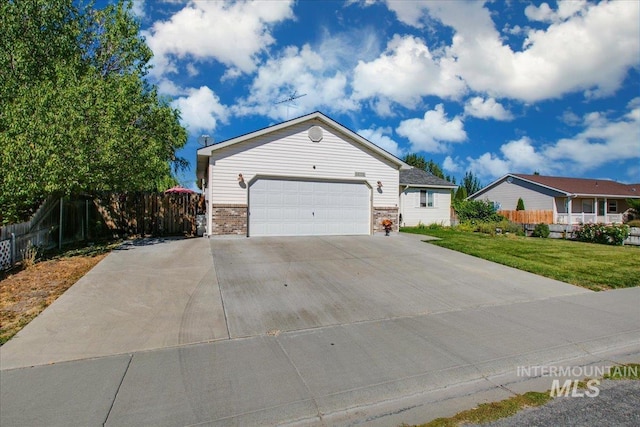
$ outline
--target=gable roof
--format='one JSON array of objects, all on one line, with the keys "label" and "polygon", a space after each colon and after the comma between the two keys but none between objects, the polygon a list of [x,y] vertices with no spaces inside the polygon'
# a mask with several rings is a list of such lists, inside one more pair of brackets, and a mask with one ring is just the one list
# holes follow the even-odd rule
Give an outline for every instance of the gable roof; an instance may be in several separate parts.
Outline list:
[{"label": "gable roof", "polygon": [[214,151],[271,133],[277,132],[283,129],[298,125],[305,122],[312,121],[319,121],[363,146],[370,151],[388,160],[393,164],[397,165],[398,169],[410,168],[411,167],[400,159],[341,124],[337,122],[320,112],[318,111],[312,113],[267,127],[242,135],[208,146],[197,149],[198,164],[197,165],[197,174],[199,178],[203,175],[208,163],[208,158]]},{"label": "gable roof", "polygon": [[630,198],[640,198],[640,186],[623,184],[612,180],[562,177],[522,174],[507,174],[470,196],[469,198],[477,196],[485,191],[510,177],[517,178],[536,185],[562,193],[568,196],[590,196],[607,197]]},{"label": "gable roof", "polygon": [[457,186],[444,179],[438,177],[428,172],[418,168],[412,168],[410,169],[401,169],[400,172],[399,181],[400,185],[427,187],[450,188],[456,188]]}]

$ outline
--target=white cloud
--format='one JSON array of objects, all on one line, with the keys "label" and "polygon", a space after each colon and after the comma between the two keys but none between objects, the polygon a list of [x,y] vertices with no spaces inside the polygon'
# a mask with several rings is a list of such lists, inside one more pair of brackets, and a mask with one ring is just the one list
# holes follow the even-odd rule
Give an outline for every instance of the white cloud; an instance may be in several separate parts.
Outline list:
[{"label": "white cloud", "polygon": [[199,70],[197,68],[193,63],[188,63],[186,67],[188,75],[192,77],[195,76],[196,76],[199,74]]},{"label": "white cloud", "polygon": [[428,95],[434,95],[444,98],[458,98],[465,90],[465,84],[450,71],[452,65],[450,60],[446,58],[435,59],[423,40],[415,37],[395,35],[389,42],[384,53],[371,62],[359,61],[354,71],[354,77],[353,86],[355,99],[361,99],[377,97],[383,97],[408,107],[413,107],[418,104],[422,97]]},{"label": "white cloud", "polygon": [[552,22],[555,14],[546,1],[545,3],[540,4],[540,6],[530,5],[526,6],[525,13],[526,17],[532,21],[547,22]]},{"label": "white cloud", "polygon": [[[598,94],[610,93],[620,86],[628,68],[638,63],[640,47],[637,18],[639,2],[604,3],[593,5],[583,15],[578,15],[566,21],[549,26],[545,31],[531,31],[521,52],[513,52],[508,46],[502,45],[494,31],[489,31],[473,39],[465,36],[463,29],[455,39],[450,51],[459,57],[459,71],[469,86],[476,90],[528,101],[534,101],[558,97],[566,93],[594,88]],[[609,30],[616,27],[616,31]]]},{"label": "white cloud", "polygon": [[220,121],[225,122],[228,116],[227,107],[221,104],[218,96],[207,86],[203,86],[197,89],[193,88],[186,90],[187,95],[178,98],[172,102],[172,106],[180,110],[181,114],[181,121],[187,128],[191,134],[196,135],[203,131],[210,131],[214,130]]},{"label": "white cloud", "polygon": [[532,173],[536,171],[544,174],[553,172],[552,163],[540,153],[536,151],[531,140],[526,137],[521,138],[521,139],[510,141],[500,147],[501,156],[494,153],[485,153],[477,158],[467,158],[470,170],[475,173],[481,178],[490,180],[508,173]]},{"label": "white cloud", "polygon": [[569,126],[574,126],[581,123],[582,119],[576,114],[572,111],[570,110],[565,110],[560,118],[562,122]]},{"label": "white cloud", "polygon": [[581,121],[582,130],[572,137],[561,139],[553,143],[536,147],[528,137],[506,143],[500,147],[500,153],[485,153],[476,158],[466,158],[471,170],[483,178],[493,179],[509,172],[520,173],[531,173],[535,171],[545,174],[555,173],[567,176],[573,175],[582,176],[586,172],[610,163],[640,159],[640,105],[634,100],[629,103],[627,112],[620,117],[611,119],[604,114],[597,112],[586,114]]},{"label": "white cloud", "polygon": [[[432,18],[455,30],[452,41],[441,57],[430,58],[431,64],[447,65],[441,72],[448,76],[458,76],[474,91],[494,97],[511,98],[530,102],[559,97],[567,93],[582,91],[588,96],[603,96],[613,93],[622,83],[629,68],[640,65],[640,28],[638,21],[640,1],[619,1],[591,3],[569,1],[559,2],[556,11],[547,6],[529,7],[527,14],[530,18],[551,23],[543,30],[529,30],[526,40],[521,50],[515,51],[502,41],[489,12],[482,2],[455,1],[441,2],[425,0],[408,2],[387,2],[388,8],[396,13],[398,19],[409,25],[422,27]],[[430,67],[430,76],[439,76],[438,70]]]},{"label": "white cloud", "polygon": [[[234,110],[240,115],[251,114],[263,114],[275,119],[286,119],[319,109],[341,112],[356,110],[359,105],[348,96],[348,77],[336,64],[342,63],[340,57],[320,54],[327,50],[321,45],[316,52],[310,45],[306,44],[301,48],[290,46],[284,49],[280,56],[269,59],[265,64],[260,67],[250,89],[250,95],[245,99],[239,101]],[[289,103],[283,103],[275,105],[278,101],[287,99],[294,92],[298,95],[306,95],[295,100],[293,105]]]},{"label": "white cloud", "polygon": [[578,168],[591,169],[613,161],[633,159],[640,159],[640,107],[635,107],[621,118],[616,120],[609,120],[603,113],[592,113],[585,116],[584,121],[585,129],[574,137],[561,139],[555,144],[545,148],[543,152],[544,156],[552,160],[566,159],[572,161]]},{"label": "white cloud", "polygon": [[462,142],[466,140],[467,136],[463,128],[463,122],[459,117],[455,117],[450,120],[447,117],[442,104],[438,104],[434,110],[427,111],[422,118],[415,118],[402,121],[396,130],[399,135],[405,137],[411,142],[413,151],[437,152],[445,152],[448,148],[448,143]]},{"label": "white cloud", "polygon": [[132,4],[132,8],[131,10],[133,14],[137,17],[141,19],[146,17],[145,6],[145,1],[147,0],[133,0]]},{"label": "white cloud", "polygon": [[493,98],[484,99],[481,97],[475,97],[468,100],[464,108],[465,114],[478,118],[487,119],[493,119],[501,121],[506,121],[514,119],[509,111],[505,110],[503,106]]},{"label": "white cloud", "polygon": [[508,162],[511,169],[516,172],[532,173],[536,171],[543,173],[550,172],[547,160],[544,156],[537,152],[531,141],[528,137],[523,137],[517,140],[511,141],[501,146],[500,149],[504,159]]},{"label": "white cloud", "polygon": [[506,174],[511,172],[510,167],[507,161],[498,157],[494,154],[489,153],[485,153],[477,158],[467,158],[469,170],[482,179],[492,179]]},{"label": "white cloud", "polygon": [[156,84],[158,88],[158,92],[163,95],[174,96],[181,95],[185,94],[185,90],[170,80],[165,78],[161,78]]},{"label": "white cloud", "polygon": [[443,169],[448,172],[453,173],[461,172],[462,170],[462,166],[458,163],[457,159],[455,160],[450,156],[446,156],[443,163]]},{"label": "white cloud", "polygon": [[426,6],[427,1],[401,1],[385,0],[387,7],[395,13],[399,21],[411,26],[418,28],[424,28],[425,22],[428,18],[426,14],[427,4]]},{"label": "white cloud", "polygon": [[148,31],[142,32],[155,55],[153,60],[156,68],[151,71],[158,77],[178,70],[176,59],[188,57],[198,61],[216,60],[230,67],[234,67],[246,73],[254,71],[257,63],[257,56],[275,41],[271,34],[271,27],[279,22],[293,18],[292,1],[283,0],[275,2],[253,1],[240,1],[232,3],[222,2],[193,1],[165,21],[156,21]]},{"label": "white cloud", "polygon": [[525,14],[531,21],[550,22],[559,22],[567,19],[585,10],[587,5],[586,0],[559,0],[557,3],[558,9],[556,10],[551,9],[547,3],[543,3],[538,7],[530,5],[525,8]]},{"label": "white cloud", "polygon": [[370,129],[357,130],[358,134],[390,153],[398,157],[402,156],[404,152],[394,140],[391,137],[387,136],[393,132],[390,128],[370,128]]}]

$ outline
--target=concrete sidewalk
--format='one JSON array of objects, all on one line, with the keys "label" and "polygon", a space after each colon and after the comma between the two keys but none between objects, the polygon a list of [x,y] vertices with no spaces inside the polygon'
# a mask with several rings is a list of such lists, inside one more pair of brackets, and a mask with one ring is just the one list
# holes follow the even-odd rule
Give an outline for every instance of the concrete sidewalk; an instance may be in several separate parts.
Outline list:
[{"label": "concrete sidewalk", "polygon": [[508,397],[511,393],[550,388],[550,379],[517,378],[517,366],[548,365],[578,366],[637,360],[640,355],[639,288],[595,293],[437,314],[368,322],[200,344],[30,368],[2,371],[0,424],[4,426],[41,425],[143,425],[166,426],[189,425],[273,425],[277,424],[348,425],[359,424],[396,425],[402,422],[412,423],[452,414],[467,406]]}]

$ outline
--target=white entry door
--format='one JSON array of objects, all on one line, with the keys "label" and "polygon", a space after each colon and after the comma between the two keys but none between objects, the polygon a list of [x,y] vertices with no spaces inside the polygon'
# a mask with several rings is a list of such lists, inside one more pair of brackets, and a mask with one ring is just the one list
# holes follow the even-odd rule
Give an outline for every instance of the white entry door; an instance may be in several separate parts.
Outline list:
[{"label": "white entry door", "polygon": [[280,179],[259,179],[250,186],[249,193],[249,236],[336,235],[370,235],[370,188],[363,183],[354,183],[288,180]]}]

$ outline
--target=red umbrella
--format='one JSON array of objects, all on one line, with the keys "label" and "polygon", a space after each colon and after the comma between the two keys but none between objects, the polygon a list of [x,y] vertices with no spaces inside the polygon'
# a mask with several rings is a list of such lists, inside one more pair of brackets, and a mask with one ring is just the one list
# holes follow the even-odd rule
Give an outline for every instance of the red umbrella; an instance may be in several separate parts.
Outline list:
[{"label": "red umbrella", "polygon": [[176,186],[169,189],[164,192],[166,194],[195,194],[195,191],[183,187],[177,186]]}]

